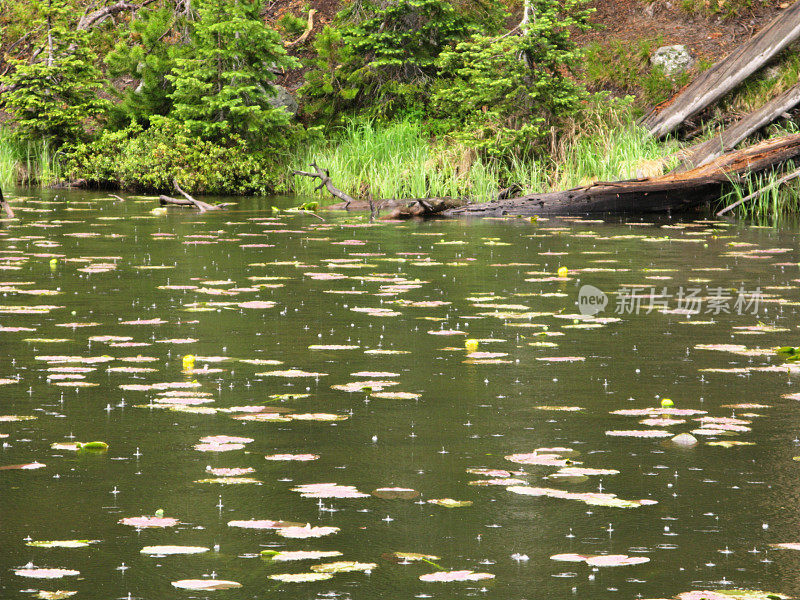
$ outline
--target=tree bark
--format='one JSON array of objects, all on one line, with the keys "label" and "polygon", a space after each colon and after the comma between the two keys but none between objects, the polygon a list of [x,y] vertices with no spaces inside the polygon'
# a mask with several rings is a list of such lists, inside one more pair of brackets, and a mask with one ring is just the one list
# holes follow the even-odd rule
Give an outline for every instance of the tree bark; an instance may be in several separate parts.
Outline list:
[{"label": "tree bark", "polygon": [[687,171],[705,164],[731,150],[742,141],[761,128],[767,125],[796,106],[800,103],[800,82],[759,109],[742,118],[734,125],[713,138],[692,148],[691,153],[673,172]]},{"label": "tree bark", "polygon": [[800,0],[784,11],[768,25],[747,42],[699,76],[670,99],[654,108],[640,123],[656,138],[661,138],[672,132],[688,119],[715,102],[760,68],[788,45],[800,36]]}]

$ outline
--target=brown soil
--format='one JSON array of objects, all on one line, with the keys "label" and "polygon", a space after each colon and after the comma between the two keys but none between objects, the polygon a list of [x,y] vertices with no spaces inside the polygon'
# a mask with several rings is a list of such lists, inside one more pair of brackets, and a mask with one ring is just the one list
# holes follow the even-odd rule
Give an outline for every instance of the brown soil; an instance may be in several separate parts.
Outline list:
[{"label": "brown soil", "polygon": [[738,45],[750,37],[778,14],[785,2],[754,0],[752,8],[734,18],[726,19],[718,17],[691,16],[681,6],[681,0],[656,0],[652,2],[641,0],[594,0],[590,5],[597,9],[592,21],[598,25],[597,29],[582,34],[577,37],[581,45],[592,42],[607,43],[613,41],[633,41],[662,37],[663,45],[684,44],[695,58],[715,62],[729,53]]}]

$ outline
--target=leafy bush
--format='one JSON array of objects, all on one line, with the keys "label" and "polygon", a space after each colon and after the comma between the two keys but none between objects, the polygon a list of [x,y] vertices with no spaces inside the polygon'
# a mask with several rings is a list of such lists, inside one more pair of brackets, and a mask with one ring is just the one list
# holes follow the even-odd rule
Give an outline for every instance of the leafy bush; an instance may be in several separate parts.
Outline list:
[{"label": "leafy bush", "polygon": [[173,189],[173,180],[177,179],[183,188],[197,193],[214,194],[230,194],[265,193],[272,190],[279,181],[277,161],[274,152],[256,152],[240,137],[231,134],[223,143],[200,139],[187,128],[174,120],[165,119],[145,130],[134,122],[126,130],[106,131],[93,143],[76,145],[66,152],[66,171],[73,178],[84,178],[92,185],[99,187],[118,187],[146,191],[168,191]]}]

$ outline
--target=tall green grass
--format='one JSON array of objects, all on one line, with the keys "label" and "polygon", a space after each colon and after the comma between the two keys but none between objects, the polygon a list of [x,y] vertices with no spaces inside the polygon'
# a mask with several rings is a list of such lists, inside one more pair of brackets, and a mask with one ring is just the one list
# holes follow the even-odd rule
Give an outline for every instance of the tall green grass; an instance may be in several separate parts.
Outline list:
[{"label": "tall green grass", "polygon": [[[525,160],[512,156],[506,161],[483,158],[466,146],[447,139],[431,140],[421,124],[412,120],[380,125],[370,121],[352,121],[327,140],[313,143],[296,157],[291,167],[305,171],[310,162],[330,171],[334,185],[355,198],[376,198],[458,197],[475,201],[487,201],[496,198],[499,191],[513,184],[519,186],[524,194],[574,187],[600,180],[615,180],[661,173],[671,162],[669,157],[677,148],[673,145],[659,143],[634,125],[632,117],[617,115],[613,123],[607,119],[583,117],[553,148],[550,156]],[[291,190],[300,195],[311,196],[319,180],[295,176]]]},{"label": "tall green grass", "polygon": [[57,153],[47,141],[33,142],[22,142],[14,138],[8,130],[0,128],[0,185],[5,188],[15,185],[46,185],[59,181],[61,174]]},{"label": "tall green grass", "polygon": [[800,181],[792,180],[782,185],[776,185],[776,181],[797,168],[793,162],[789,161],[784,166],[784,171],[770,171],[751,177],[744,183],[734,183],[728,193],[720,199],[716,211],[740,200],[745,197],[758,191],[763,190],[758,195],[735,208],[730,214],[759,221],[774,221],[787,215],[800,213]]}]

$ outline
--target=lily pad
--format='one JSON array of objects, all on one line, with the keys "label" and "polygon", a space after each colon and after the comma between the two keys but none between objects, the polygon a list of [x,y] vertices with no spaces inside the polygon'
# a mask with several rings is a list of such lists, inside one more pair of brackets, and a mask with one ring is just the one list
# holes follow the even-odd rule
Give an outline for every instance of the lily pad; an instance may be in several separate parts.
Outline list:
[{"label": "lily pad", "polygon": [[156,556],[177,555],[184,555],[204,553],[209,551],[209,548],[196,546],[163,545],[161,546],[146,546],[141,549],[140,553]]},{"label": "lily pad", "polygon": [[380,488],[373,490],[372,495],[379,498],[387,500],[401,499],[402,500],[411,500],[419,497],[420,493],[414,489],[398,487],[387,487],[385,488]]},{"label": "lily pad", "polygon": [[440,499],[431,499],[427,500],[427,503],[442,506],[447,508],[451,508],[466,507],[472,506],[473,502],[469,501],[456,500],[449,498],[442,498]]},{"label": "lily pad", "polygon": [[160,528],[173,527],[181,523],[179,520],[174,518],[150,516],[141,516],[139,517],[131,517],[120,519],[117,523],[140,528]]},{"label": "lily pad", "polygon": [[311,571],[325,573],[341,573],[359,571],[370,571],[378,567],[376,563],[363,563],[351,561],[337,561],[339,562],[326,563],[310,566]]},{"label": "lily pad", "polygon": [[92,544],[99,543],[99,540],[52,540],[48,541],[30,541],[25,544],[28,546],[43,548],[81,548],[88,547]]},{"label": "lily pad", "polygon": [[181,589],[200,591],[212,591],[229,589],[243,587],[240,583],[233,581],[210,579],[186,579],[172,582],[172,586]]},{"label": "lily pad", "polygon": [[309,573],[279,574],[269,575],[270,579],[287,583],[300,583],[321,581],[331,579],[334,575],[331,573],[321,573],[311,572]]},{"label": "lily pad", "polygon": [[265,550],[261,552],[262,558],[278,562],[286,562],[300,560],[316,560],[322,558],[329,558],[343,555],[338,551],[281,551]]},{"label": "lily pad", "polygon": [[54,579],[71,576],[76,576],[80,575],[80,571],[67,569],[55,568],[21,568],[14,571],[17,576],[41,579]]},{"label": "lily pad", "polygon": [[442,571],[426,574],[419,576],[420,581],[433,582],[452,582],[475,581],[490,579],[495,577],[493,574],[487,573],[474,572],[470,570],[461,570],[457,571]]}]

